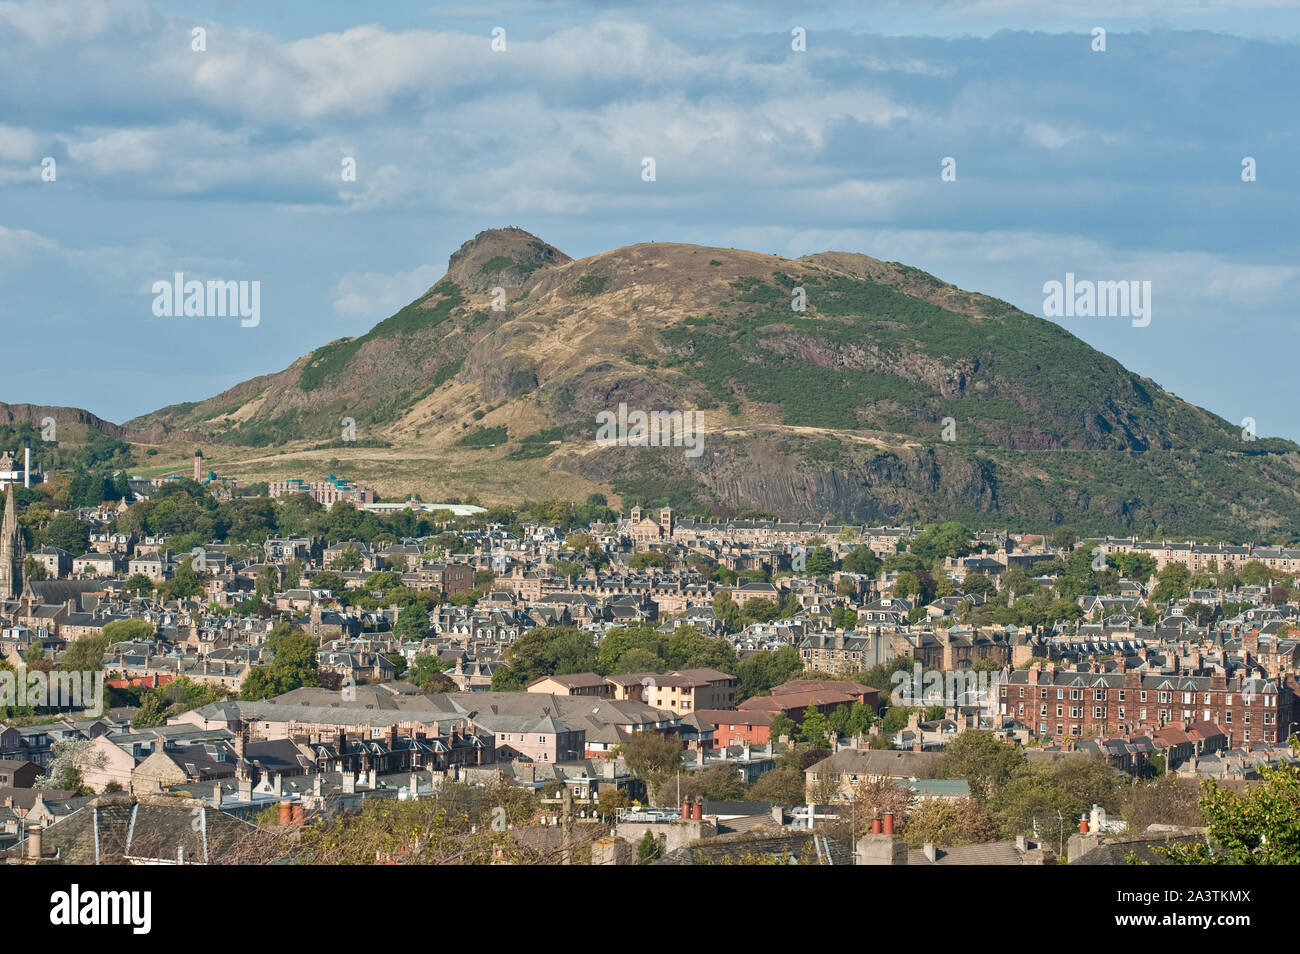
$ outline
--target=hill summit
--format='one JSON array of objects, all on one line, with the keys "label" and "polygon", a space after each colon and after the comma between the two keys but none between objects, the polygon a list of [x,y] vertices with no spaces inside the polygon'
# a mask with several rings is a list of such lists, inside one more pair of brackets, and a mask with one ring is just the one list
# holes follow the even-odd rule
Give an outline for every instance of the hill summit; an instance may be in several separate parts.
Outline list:
[{"label": "hill summit", "polygon": [[[182,430],[216,442],[210,452],[231,476],[323,475],[328,467],[368,481],[390,498],[416,493],[506,502],[598,492],[721,515],[757,510],[791,518],[903,523],[955,518],[975,524],[1035,527],[1068,522],[1082,530],[1262,537],[1295,527],[1300,511],[1295,483],[1300,447],[1281,440],[1242,441],[1238,428],[1127,370],[1055,324],[905,265],[842,251],[791,258],[742,250],[649,242],[575,259],[520,228],[482,231],[452,254],[446,275],[417,299],[361,336],[324,344],[283,371],[248,381],[206,401],[163,409],[130,423],[139,432]],[[596,418],[620,408],[699,412],[702,454],[688,456],[678,447],[596,442]],[[342,418],[356,421],[356,441],[339,439]]]}]

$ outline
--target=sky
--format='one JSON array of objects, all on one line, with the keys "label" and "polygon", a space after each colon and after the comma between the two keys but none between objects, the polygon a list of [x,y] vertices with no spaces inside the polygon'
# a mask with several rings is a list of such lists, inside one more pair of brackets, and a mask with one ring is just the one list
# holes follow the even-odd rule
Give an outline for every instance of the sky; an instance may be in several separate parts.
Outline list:
[{"label": "sky", "polygon": [[[1150,281],[1150,323],[1103,316],[1052,319],[1140,374],[1236,423],[1251,416],[1260,435],[1300,439],[1300,384],[1291,367],[1300,348],[1300,123],[1300,0],[1064,2],[1053,0],[931,0],[829,3],[638,3],[525,0],[503,3],[179,2],[50,0],[0,5],[0,401],[82,407],[117,423],[175,402],[201,400],[253,376],[279,371],[324,342],[364,332],[438,281],[453,250],[483,229],[519,225],[577,258],[636,242],[671,241],[797,255],[836,249],[902,262],[1043,316],[1048,281]],[[179,272],[187,279],[260,282],[261,320],[155,316],[153,285]],[[655,158],[655,180],[642,179],[644,158]]]}]

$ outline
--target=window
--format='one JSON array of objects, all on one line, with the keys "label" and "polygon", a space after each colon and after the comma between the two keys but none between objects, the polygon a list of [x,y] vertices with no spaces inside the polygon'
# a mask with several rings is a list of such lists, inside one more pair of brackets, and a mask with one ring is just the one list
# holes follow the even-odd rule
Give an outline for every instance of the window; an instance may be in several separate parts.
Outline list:
[{"label": "window", "polygon": [[1063,707],[1059,705],[1056,708],[1056,714],[1057,718],[1062,717],[1063,713]]},{"label": "window", "polygon": [[1147,692],[1144,690],[1140,692],[1140,702],[1147,702]]},{"label": "window", "polygon": [[1099,706],[1094,708],[1094,718],[1099,720],[1105,718],[1105,708]]},{"label": "window", "polygon": [[1122,721],[1125,717],[1125,711],[1124,707],[1118,707],[1118,718]]}]

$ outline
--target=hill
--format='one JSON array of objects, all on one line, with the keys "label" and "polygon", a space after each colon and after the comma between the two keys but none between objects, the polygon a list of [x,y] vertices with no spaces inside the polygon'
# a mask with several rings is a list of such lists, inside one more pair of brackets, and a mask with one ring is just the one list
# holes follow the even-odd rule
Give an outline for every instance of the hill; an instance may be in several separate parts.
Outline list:
[{"label": "hill", "polygon": [[[1037,527],[1066,522],[1083,529],[1265,539],[1292,533],[1300,517],[1300,447],[1281,440],[1242,441],[1239,428],[1139,377],[1055,324],[901,264],[838,251],[791,259],[748,251],[677,244],[636,244],[575,261],[522,229],[482,232],[452,255],[447,275],[419,298],[360,337],[326,343],[279,373],[256,378],[200,403],[168,407],[127,424],[133,433],[201,436],[217,470],[233,476],[322,475],[328,469],[371,482],[387,496],[475,496],[488,503],[605,492],[719,515],[758,509],[791,518],[915,522],[956,517],[974,524]],[[634,409],[701,410],[704,453],[695,459],[676,447],[600,447],[595,443],[596,415],[622,404]],[[356,421],[356,441],[343,441],[343,418]],[[791,309],[799,288],[807,299],[804,310]]]}]

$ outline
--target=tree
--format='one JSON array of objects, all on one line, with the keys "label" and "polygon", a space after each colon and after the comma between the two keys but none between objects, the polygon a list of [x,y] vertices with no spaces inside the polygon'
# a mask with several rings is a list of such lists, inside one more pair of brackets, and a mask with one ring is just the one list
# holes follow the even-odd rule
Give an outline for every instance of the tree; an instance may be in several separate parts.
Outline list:
[{"label": "tree", "polygon": [[92,672],[102,670],[104,654],[108,645],[108,638],[102,634],[98,636],[88,635],[75,639],[68,645],[59,661],[58,668],[63,671],[76,672]]},{"label": "tree", "polygon": [[355,546],[349,544],[337,555],[331,564],[331,569],[344,572],[360,570],[362,566],[362,560],[359,552]]},{"label": "tree", "polygon": [[[1300,765],[1283,762],[1275,767],[1259,766],[1259,783],[1240,794],[1220,786],[1212,779],[1205,780],[1199,801],[1207,827],[1206,840],[1169,846],[1160,850],[1174,863],[1206,865],[1300,865]],[[1296,740],[1292,737],[1292,751],[1300,753]]]},{"label": "tree", "polygon": [[782,766],[765,772],[751,785],[746,795],[747,800],[783,804],[798,804],[804,802],[806,789],[804,772],[798,768]]},{"label": "tree", "polygon": [[831,729],[828,719],[811,703],[805,711],[802,723],[799,730],[799,739],[803,741],[819,747],[827,748],[827,737]]},{"label": "tree", "polygon": [[85,553],[88,545],[88,528],[73,513],[62,513],[52,518],[37,535],[39,544],[58,548],[66,551],[76,557]]},{"label": "tree", "polygon": [[274,655],[270,666],[255,667],[251,670],[242,687],[241,697],[246,700],[266,699],[305,686],[320,685],[316,641],[306,633],[292,629],[288,624],[281,623],[272,628],[265,641],[266,648]]},{"label": "tree", "polygon": [[451,692],[456,690],[456,684],[444,674],[446,666],[440,657],[429,653],[416,656],[410,669],[406,676],[407,680],[425,692]]},{"label": "tree", "polygon": [[545,676],[595,671],[599,657],[591,635],[572,627],[538,627],[523,633],[507,648],[505,661],[513,675],[523,686]]},{"label": "tree", "polygon": [[870,831],[872,818],[881,818],[888,813],[893,813],[895,832],[905,834],[914,797],[907,783],[884,778],[867,778],[855,783],[850,790],[850,797],[855,806],[850,816],[856,819],[855,837]]},{"label": "tree", "polygon": [[668,639],[667,648],[666,668],[675,669],[713,668],[728,673],[734,672],[737,662],[735,650],[727,640],[704,636],[694,625],[684,624],[676,628]]},{"label": "tree", "polygon": [[112,620],[103,626],[102,633],[109,646],[118,642],[151,640],[158,634],[154,625],[145,621],[133,619]]},{"label": "tree", "polygon": [[928,526],[909,542],[909,550],[929,566],[946,558],[956,558],[969,555],[972,533],[958,521],[949,521],[944,523]]},{"label": "tree", "polygon": [[1248,586],[1264,586],[1269,583],[1271,574],[1269,569],[1261,562],[1257,560],[1252,560],[1243,565],[1239,575],[1241,583]]},{"label": "tree", "polygon": [[960,734],[947,745],[936,767],[938,777],[963,779],[968,782],[972,796],[981,802],[986,802],[1006,783],[1025,762],[1024,754],[1016,745],[999,740],[992,732],[981,730],[969,730]]},{"label": "tree", "polygon": [[946,799],[927,797],[919,800],[907,818],[906,837],[909,847],[918,848],[929,842],[942,847],[981,843],[998,838],[998,827],[982,803],[969,796],[951,801]]},{"label": "tree", "polygon": [[125,592],[139,596],[145,596],[152,592],[154,588],[154,582],[142,573],[131,574],[125,582],[123,588]]},{"label": "tree", "polygon": [[842,571],[873,577],[880,572],[883,563],[879,558],[868,546],[860,545],[853,548],[842,560]]},{"label": "tree", "polygon": [[662,845],[648,829],[638,847],[638,864],[648,864],[662,857]]},{"label": "tree", "polygon": [[623,745],[623,756],[630,771],[645,783],[648,791],[653,791],[653,784],[661,777],[679,770],[681,763],[683,750],[678,740],[651,732],[643,732],[632,735]]},{"label": "tree", "polygon": [[48,579],[48,570],[44,563],[29,555],[24,561],[23,578],[27,581],[42,581]]},{"label": "tree", "polygon": [[1069,549],[1073,547],[1078,538],[1077,534],[1073,528],[1068,526],[1060,526],[1053,533],[1050,540],[1051,544],[1055,549],[1062,550]]},{"label": "tree", "polygon": [[34,787],[38,789],[70,791],[78,795],[92,794],[92,790],[84,785],[83,770],[102,768],[106,760],[104,753],[92,751],[93,741],[88,739],[68,738],[55,741],[51,747],[51,758],[46,774],[36,780]]},{"label": "tree", "polygon": [[1191,572],[1184,564],[1174,562],[1169,564],[1157,574],[1157,583],[1151,593],[1151,601],[1156,602],[1165,602],[1185,598],[1189,592]]},{"label": "tree", "polygon": [[603,820],[608,821],[616,817],[619,811],[627,808],[630,803],[627,795],[623,790],[602,785],[598,792],[597,799],[597,810]]},{"label": "tree", "polygon": [[1195,780],[1177,775],[1161,774],[1151,781],[1132,785],[1122,814],[1131,833],[1139,834],[1152,824],[1160,824],[1201,828],[1205,823],[1199,802],[1200,787]]},{"label": "tree", "polygon": [[421,641],[429,634],[429,612],[427,606],[422,602],[413,602],[400,610],[397,620],[393,628],[394,636],[402,641]]},{"label": "tree", "polygon": [[809,575],[816,576],[828,576],[834,572],[834,559],[828,547],[817,547],[807,554],[806,561],[806,570]]},{"label": "tree", "polygon": [[773,742],[777,742],[783,737],[793,740],[797,738],[799,729],[784,713],[776,713],[772,719],[769,730],[770,738]]}]

